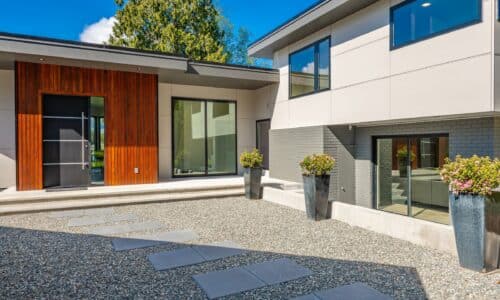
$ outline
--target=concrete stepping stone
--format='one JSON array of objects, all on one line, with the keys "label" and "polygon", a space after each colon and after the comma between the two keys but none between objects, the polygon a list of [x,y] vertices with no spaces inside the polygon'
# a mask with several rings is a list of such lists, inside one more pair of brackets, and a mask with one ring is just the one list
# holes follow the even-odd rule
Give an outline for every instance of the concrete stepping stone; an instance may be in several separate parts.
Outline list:
[{"label": "concrete stepping stone", "polygon": [[49,214],[49,217],[57,219],[69,218],[73,218],[87,216],[95,216],[110,215],[114,213],[114,212],[113,208],[96,208],[92,209],[87,209],[71,210],[59,211],[53,212]]},{"label": "concrete stepping stone", "polygon": [[347,285],[332,289],[321,291],[315,292],[311,294],[295,298],[293,300],[338,300],[344,299],[361,300],[390,300],[393,298],[383,294],[367,285],[362,283],[355,283],[353,284]]},{"label": "concrete stepping stone", "polygon": [[136,223],[105,226],[93,228],[88,231],[90,234],[99,235],[111,235],[128,233],[153,230],[159,229],[164,227],[161,223],[154,221],[150,222]]},{"label": "concrete stepping stone", "polygon": [[285,258],[231,269],[206,273],[192,276],[193,278],[204,291],[210,299],[225,296],[275,284],[289,281],[311,275],[312,273],[309,269],[302,267],[292,260]]},{"label": "concrete stepping stone", "polygon": [[180,243],[198,239],[199,237],[194,231],[188,230],[182,230],[178,231],[165,232],[149,235],[145,235],[128,238],[117,238],[112,240],[113,247],[115,251],[123,251],[144,248],[151,247],[166,243]]},{"label": "concrete stepping stone", "polygon": [[230,241],[219,242],[211,245],[205,245],[193,246],[194,250],[198,252],[206,261],[216,260],[228,257],[239,255],[245,252],[244,251],[241,246],[234,242]]},{"label": "concrete stepping stone", "polygon": [[313,273],[308,269],[299,265],[295,261],[285,258],[276,260],[247,266],[245,268],[263,281],[267,284],[270,285],[293,280],[303,277],[312,275]]},{"label": "concrete stepping stone", "polygon": [[209,299],[212,299],[238,293],[259,288],[266,286],[266,283],[258,278],[250,272],[243,268],[236,268],[227,270],[212,272],[193,276],[194,279],[203,290]]},{"label": "concrete stepping stone", "polygon": [[135,215],[130,213],[129,214],[111,215],[106,215],[86,216],[77,218],[73,218],[68,221],[68,226],[71,227],[85,226],[96,225],[126,221],[135,221],[139,218]]},{"label": "concrete stepping stone", "polygon": [[155,270],[160,271],[172,269],[180,267],[192,265],[202,263],[206,260],[197,252],[191,247],[187,247],[171,251],[159,253],[148,255],[148,259],[154,266]]},{"label": "concrete stepping stone", "polygon": [[239,255],[245,252],[240,246],[233,242],[229,241],[224,241],[224,242],[208,245],[195,246],[164,252],[152,254],[148,256],[148,258],[152,264],[156,271],[160,271],[172,269],[206,262]]}]

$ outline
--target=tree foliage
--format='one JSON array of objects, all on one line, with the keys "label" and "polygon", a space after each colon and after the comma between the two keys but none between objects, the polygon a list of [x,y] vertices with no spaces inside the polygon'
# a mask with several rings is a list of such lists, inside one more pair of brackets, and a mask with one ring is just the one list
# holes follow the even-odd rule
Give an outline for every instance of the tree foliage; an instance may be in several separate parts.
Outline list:
[{"label": "tree foliage", "polygon": [[119,8],[116,15],[117,21],[113,28],[113,32],[108,43],[113,45],[130,47],[139,49],[159,51],[175,54],[184,55],[194,60],[199,60],[224,63],[228,61],[229,56],[224,44],[224,32],[219,25],[220,15],[211,0],[115,0]]}]

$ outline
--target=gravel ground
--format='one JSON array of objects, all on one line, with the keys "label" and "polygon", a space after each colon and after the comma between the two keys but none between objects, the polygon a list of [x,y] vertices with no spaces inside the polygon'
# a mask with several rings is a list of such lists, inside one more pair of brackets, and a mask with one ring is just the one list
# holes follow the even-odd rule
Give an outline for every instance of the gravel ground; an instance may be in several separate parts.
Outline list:
[{"label": "gravel ground", "polygon": [[160,221],[169,230],[192,229],[201,237],[191,243],[197,244],[233,240],[251,251],[244,255],[164,272],[155,272],[147,259],[148,254],[182,247],[186,244],[171,244],[123,252],[113,252],[109,237],[87,235],[87,230],[93,226],[68,228],[66,220],[53,219],[46,213],[6,216],[0,217],[0,299],[46,298],[50,299],[83,298],[125,298],[204,299],[204,293],[192,279],[192,275],[286,257],[290,258],[315,272],[312,276],[227,297],[225,299],[285,299],[356,282],[362,282],[397,299],[500,299],[500,273],[487,275],[461,269],[453,256],[331,220],[319,222],[308,221],[302,212],[261,201],[250,201],[240,198],[227,198],[134,206],[115,207],[115,214],[133,213],[139,216],[139,221]]}]

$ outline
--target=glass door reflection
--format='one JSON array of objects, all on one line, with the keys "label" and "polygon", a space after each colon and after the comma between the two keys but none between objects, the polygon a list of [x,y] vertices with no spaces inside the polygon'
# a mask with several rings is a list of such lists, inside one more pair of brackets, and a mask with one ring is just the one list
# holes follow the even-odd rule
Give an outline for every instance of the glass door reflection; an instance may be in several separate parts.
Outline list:
[{"label": "glass door reflection", "polygon": [[449,224],[448,187],[440,178],[439,171],[448,155],[448,136],[420,136],[418,137],[402,137],[380,138],[376,139],[376,166],[377,182],[376,193],[377,209],[440,223]]}]

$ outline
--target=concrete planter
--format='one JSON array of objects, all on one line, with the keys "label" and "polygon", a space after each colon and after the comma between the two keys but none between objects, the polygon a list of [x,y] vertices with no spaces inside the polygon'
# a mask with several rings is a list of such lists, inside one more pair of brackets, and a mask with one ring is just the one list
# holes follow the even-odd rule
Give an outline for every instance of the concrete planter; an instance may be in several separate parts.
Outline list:
[{"label": "concrete planter", "polygon": [[248,199],[262,199],[261,183],[262,175],[262,168],[244,168],[244,173],[245,196]]},{"label": "concrete planter", "polygon": [[328,209],[329,205],[328,200],[329,191],[330,175],[317,176],[311,175],[313,176],[303,176],[304,190],[306,212],[308,219],[313,220],[323,220],[328,218]]},{"label": "concrete planter", "polygon": [[499,268],[500,258],[500,201],[492,197],[488,198],[477,195],[457,195],[450,193],[449,198],[451,214],[460,264],[462,267],[476,271],[483,272],[494,270]]}]

